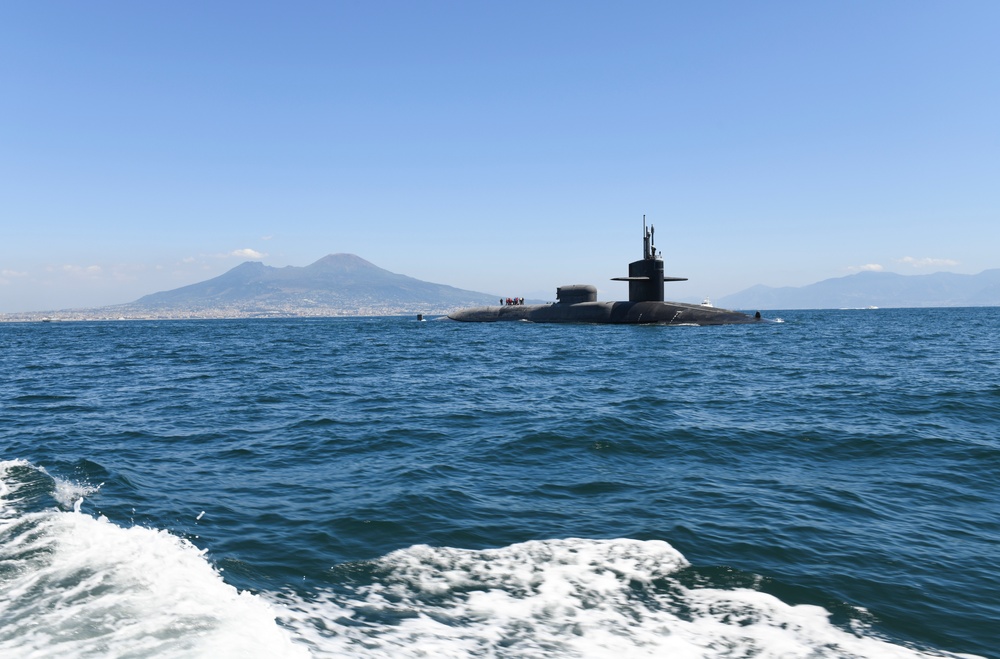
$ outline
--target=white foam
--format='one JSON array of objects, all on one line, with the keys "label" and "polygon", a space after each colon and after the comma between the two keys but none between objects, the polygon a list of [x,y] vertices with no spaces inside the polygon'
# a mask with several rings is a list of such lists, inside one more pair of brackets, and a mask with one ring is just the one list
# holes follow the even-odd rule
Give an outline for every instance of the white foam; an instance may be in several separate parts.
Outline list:
[{"label": "white foam", "polygon": [[0,512],[7,512],[9,501],[14,497],[18,485],[9,483],[8,482],[7,476],[11,469],[18,467],[28,467],[29,463],[24,460],[5,460],[0,462]]},{"label": "white foam", "polygon": [[795,658],[848,657],[909,658],[932,656],[878,639],[850,633],[831,624],[828,612],[817,606],[789,605],[768,594],[748,589],[687,588],[675,578],[676,571],[688,564],[670,545],[659,541],[566,539],[518,544],[500,549],[477,551],[419,546],[391,553],[374,563],[375,582],[357,589],[354,598],[324,593],[310,600],[284,596],[282,619],[320,656],[391,657],[665,657],[688,658],[721,657]]},{"label": "white foam", "polygon": [[16,500],[20,485],[16,481],[12,483],[8,482],[8,475],[11,469],[18,468],[30,469],[51,479],[53,484],[51,496],[61,509],[68,510],[75,510],[79,511],[83,498],[99,490],[101,485],[96,486],[67,480],[51,476],[43,467],[34,466],[23,460],[0,461],[0,507],[7,506],[12,500]]},{"label": "white foam", "polygon": [[[206,560],[202,551],[188,542],[166,532],[138,527],[122,528],[102,518],[58,510],[17,514],[8,504],[0,522],[0,657],[145,657],[307,657],[306,649],[293,643],[288,632],[276,624],[274,610],[263,599],[228,586]],[[10,467],[28,464],[0,462],[0,496],[6,498],[15,493],[18,486],[6,482]]]},{"label": "white foam", "polygon": [[55,499],[63,509],[72,509],[79,513],[84,498],[96,492],[100,489],[100,485],[96,486],[92,486],[62,479],[54,478],[54,489],[52,494]]},{"label": "white foam", "polygon": [[252,596],[225,583],[196,546],[163,530],[118,527],[105,519],[57,509],[27,513],[16,510],[17,483],[7,478],[12,467],[32,467],[23,461],[0,463],[0,657],[340,657],[673,657],[680,658],[738,657],[775,658],[870,657],[907,659],[933,656],[876,638],[860,625],[854,632],[831,625],[828,611],[815,606],[791,605],[753,589],[692,588],[676,577],[689,564],[677,550],[661,541],[567,539],[529,542],[481,551],[419,545],[394,552],[359,568],[362,585],[317,593],[307,598],[285,592]]}]

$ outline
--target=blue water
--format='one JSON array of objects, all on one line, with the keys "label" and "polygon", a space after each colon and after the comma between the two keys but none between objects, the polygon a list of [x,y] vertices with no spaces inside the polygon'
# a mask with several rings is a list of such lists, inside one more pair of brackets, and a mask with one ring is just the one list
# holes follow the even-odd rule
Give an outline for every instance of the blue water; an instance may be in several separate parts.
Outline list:
[{"label": "blue water", "polygon": [[767,657],[1000,656],[1000,308],[777,312],[784,323],[723,327],[570,326],[375,319],[0,323],[0,656]]}]

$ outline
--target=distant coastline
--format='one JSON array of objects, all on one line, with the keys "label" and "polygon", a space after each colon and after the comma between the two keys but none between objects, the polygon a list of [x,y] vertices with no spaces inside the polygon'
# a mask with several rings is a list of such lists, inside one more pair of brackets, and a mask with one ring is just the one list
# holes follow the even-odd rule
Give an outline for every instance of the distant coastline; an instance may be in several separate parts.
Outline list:
[{"label": "distant coastline", "polygon": [[[103,307],[0,313],[0,322],[30,322],[48,320],[165,320],[198,319],[371,317],[447,314],[462,308],[497,304],[498,296],[429,282],[390,272],[352,254],[331,254],[306,267],[273,268],[257,262],[246,262],[213,279],[168,291],[147,295],[134,302]],[[769,310],[992,307],[1000,305],[1000,268],[969,275],[944,272],[926,275],[903,275],[886,272],[864,272],[799,287],[753,286],[735,294],[712,299],[725,308],[737,310]]]},{"label": "distant coastline", "polygon": [[160,311],[135,309],[120,306],[27,312],[0,313],[0,322],[47,322],[162,320],[255,319],[272,318],[346,318],[407,316],[419,313],[427,316],[444,315],[455,309],[444,309],[416,304],[408,307],[386,306],[375,306],[364,308],[343,309],[327,308],[246,309],[232,308],[206,309],[173,309]]}]

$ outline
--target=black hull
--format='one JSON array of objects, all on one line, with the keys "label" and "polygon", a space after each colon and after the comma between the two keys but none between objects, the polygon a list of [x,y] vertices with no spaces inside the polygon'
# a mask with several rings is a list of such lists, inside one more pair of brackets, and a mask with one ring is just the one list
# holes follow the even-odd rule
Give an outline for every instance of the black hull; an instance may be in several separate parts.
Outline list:
[{"label": "black hull", "polygon": [[647,324],[676,325],[713,325],[742,324],[764,322],[761,318],[730,310],[700,305],[661,301],[628,302],[624,301],[608,302],[593,301],[573,304],[560,303],[541,305],[492,306],[460,310],[448,315],[449,319],[465,322],[488,322],[525,321],[539,323]]}]

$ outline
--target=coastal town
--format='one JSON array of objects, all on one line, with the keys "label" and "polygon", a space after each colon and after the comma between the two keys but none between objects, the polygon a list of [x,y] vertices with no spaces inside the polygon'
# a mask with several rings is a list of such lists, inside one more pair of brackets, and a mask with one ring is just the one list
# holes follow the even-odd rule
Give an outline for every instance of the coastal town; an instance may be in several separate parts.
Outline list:
[{"label": "coastal town", "polygon": [[87,321],[172,320],[225,319],[256,318],[313,318],[406,316],[418,314],[429,315],[444,315],[455,309],[424,303],[417,303],[407,306],[388,304],[374,304],[367,306],[341,307],[312,307],[289,305],[266,307],[258,305],[236,305],[216,308],[184,309],[180,308],[160,309],[141,308],[129,305],[108,307],[25,312],[0,314],[0,322],[62,322]]}]

